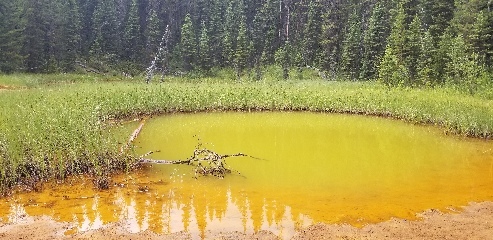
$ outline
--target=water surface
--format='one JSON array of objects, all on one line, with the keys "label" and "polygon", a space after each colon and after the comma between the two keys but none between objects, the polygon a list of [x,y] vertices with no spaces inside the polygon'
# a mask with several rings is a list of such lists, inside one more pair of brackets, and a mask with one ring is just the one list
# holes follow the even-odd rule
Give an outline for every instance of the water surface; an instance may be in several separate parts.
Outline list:
[{"label": "water surface", "polygon": [[[109,222],[123,221],[129,231],[136,232],[148,229],[161,233],[188,231],[197,239],[228,231],[251,233],[261,230],[269,230],[283,238],[289,238],[299,229],[318,222],[331,223],[347,223],[357,226],[384,221],[393,217],[411,219],[416,219],[416,213],[432,208],[444,211],[459,208],[473,201],[493,200],[493,142],[444,135],[440,129],[407,124],[399,121],[370,117],[311,113],[269,113],[220,113],[176,114],[149,119],[135,143],[137,156],[154,150],[150,158],[172,160],[189,158],[198,143],[221,154],[245,153],[256,158],[236,157],[226,159],[229,166],[241,174],[234,173],[223,179],[208,177],[194,178],[193,167],[185,165],[151,165],[134,174],[116,177],[114,181],[117,185],[108,191],[96,192],[90,188],[90,183],[79,180],[71,185],[60,185],[36,194],[21,194],[0,202],[1,217],[6,221],[13,221],[23,215],[51,215],[60,220],[74,222],[74,231],[81,231],[97,228]],[[130,134],[135,124],[125,127]]]}]

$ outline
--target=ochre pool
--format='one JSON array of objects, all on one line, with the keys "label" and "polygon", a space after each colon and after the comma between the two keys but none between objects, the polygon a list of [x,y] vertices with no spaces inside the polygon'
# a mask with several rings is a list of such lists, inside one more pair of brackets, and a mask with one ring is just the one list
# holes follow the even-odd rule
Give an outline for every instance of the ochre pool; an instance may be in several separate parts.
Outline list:
[{"label": "ochre pool", "polygon": [[[242,174],[233,173],[224,179],[209,177],[194,178],[193,167],[185,165],[150,165],[134,174],[114,177],[115,186],[107,191],[95,192],[89,180],[74,180],[74,184],[56,185],[39,193],[19,194],[1,201],[0,206],[0,217],[4,221],[14,221],[22,215],[49,215],[61,221],[74,222],[73,232],[97,228],[112,222],[123,221],[128,231],[136,232],[148,229],[161,233],[188,231],[197,239],[228,231],[251,233],[261,230],[269,230],[283,238],[289,238],[300,228],[319,222],[330,223],[347,223],[357,226],[384,221],[393,218],[417,219],[415,214],[431,208],[445,211],[459,208],[473,201],[493,200],[493,142],[445,135],[439,128],[413,125],[389,119],[315,113],[232,113],[175,114],[149,119],[135,142],[135,154],[140,155],[150,151],[155,151],[149,158],[173,160],[189,158],[199,141],[203,146],[222,154],[244,153],[254,157],[236,157],[226,159],[229,166]],[[130,134],[135,126],[129,125],[124,128]]]}]

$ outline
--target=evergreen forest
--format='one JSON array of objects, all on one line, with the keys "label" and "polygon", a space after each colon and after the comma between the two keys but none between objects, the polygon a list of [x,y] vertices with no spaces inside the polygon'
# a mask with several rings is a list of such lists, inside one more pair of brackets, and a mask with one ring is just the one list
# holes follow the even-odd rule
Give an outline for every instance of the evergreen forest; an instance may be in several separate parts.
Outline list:
[{"label": "evergreen forest", "polygon": [[493,0],[246,0],[0,0],[0,73],[56,73],[90,71],[101,73],[114,72],[132,75],[143,75],[151,66],[168,75],[212,74],[219,69],[234,69],[238,76],[249,72],[259,74],[268,66],[277,66],[284,70],[283,77],[288,78],[291,70],[302,71],[307,68],[314,69],[327,79],[369,80],[376,79],[388,85],[416,86],[449,83],[465,85],[472,93],[480,84],[491,83],[493,68]]}]

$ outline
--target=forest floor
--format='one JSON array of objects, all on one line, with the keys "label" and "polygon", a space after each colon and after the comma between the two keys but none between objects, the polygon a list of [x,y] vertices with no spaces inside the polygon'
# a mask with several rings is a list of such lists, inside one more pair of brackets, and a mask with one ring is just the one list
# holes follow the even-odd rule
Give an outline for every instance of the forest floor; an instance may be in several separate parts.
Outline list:
[{"label": "forest floor", "polygon": [[[481,203],[473,203],[456,212],[446,213],[431,209],[417,215],[422,220],[414,221],[395,219],[380,223],[367,225],[362,228],[356,228],[345,224],[339,225],[335,224],[329,225],[321,223],[310,226],[296,233],[293,239],[489,239],[493,234],[493,202],[485,202]],[[137,233],[127,233],[122,223],[109,224],[100,229],[69,235],[63,234],[72,227],[67,223],[60,223],[46,217],[26,217],[21,222],[14,224],[0,224],[0,239],[138,239],[191,239],[190,235],[185,232],[181,232],[168,235],[160,235],[148,231]],[[215,239],[278,239],[272,232],[262,231],[252,235],[247,235],[237,232],[226,232],[211,238]]]}]

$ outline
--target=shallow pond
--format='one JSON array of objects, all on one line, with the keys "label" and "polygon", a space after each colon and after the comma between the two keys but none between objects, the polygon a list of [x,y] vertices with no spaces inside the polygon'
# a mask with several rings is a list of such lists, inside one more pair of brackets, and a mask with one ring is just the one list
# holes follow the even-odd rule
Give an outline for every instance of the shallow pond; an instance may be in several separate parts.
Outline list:
[{"label": "shallow pond", "polygon": [[[50,215],[57,219],[74,223],[73,232],[94,229],[111,222],[122,221],[130,232],[136,232],[148,229],[161,233],[188,231],[195,238],[202,238],[226,231],[250,233],[261,230],[269,230],[283,238],[289,238],[300,228],[319,222],[332,223],[347,223],[357,226],[384,221],[394,217],[416,220],[416,213],[432,208],[447,211],[458,209],[472,201],[493,200],[493,142],[444,135],[442,130],[432,127],[417,126],[389,119],[315,113],[289,113],[269,112],[264,113],[217,113],[177,114],[149,119],[135,143],[137,156],[155,150],[149,158],[173,160],[189,158],[198,143],[221,154],[245,153],[253,157],[234,157],[225,159],[231,168],[241,173],[228,174],[224,180],[211,177],[194,178],[193,167],[186,165],[151,165],[131,175],[114,177],[115,187],[108,191],[94,192],[89,181],[78,180],[73,184],[59,185],[34,194],[20,194],[1,201],[0,206],[0,219],[13,222],[24,215]],[[135,127],[134,123],[123,128],[129,134]]]}]

